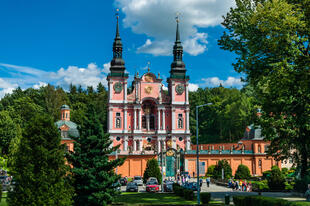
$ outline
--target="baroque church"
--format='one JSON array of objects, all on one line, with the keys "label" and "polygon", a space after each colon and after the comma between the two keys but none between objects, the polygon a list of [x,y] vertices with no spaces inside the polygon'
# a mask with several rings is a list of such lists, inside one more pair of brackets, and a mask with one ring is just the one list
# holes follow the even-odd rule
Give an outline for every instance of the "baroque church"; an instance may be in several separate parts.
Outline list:
[{"label": "baroque church", "polygon": [[[190,110],[189,103],[189,80],[183,60],[183,49],[180,38],[178,18],[177,21],[175,42],[173,48],[173,58],[170,69],[170,75],[167,79],[168,91],[163,90],[163,80],[159,74],[152,73],[149,68],[147,72],[141,75],[137,72],[130,87],[123,57],[123,47],[119,30],[119,19],[117,15],[116,34],[113,44],[113,58],[111,62],[110,72],[107,77],[108,85],[108,132],[113,146],[119,146],[118,150],[110,155],[109,160],[121,157],[126,157],[124,164],[118,167],[116,172],[124,176],[130,177],[143,175],[148,160],[153,158],[157,159],[165,177],[174,176],[186,172],[191,175],[196,173],[197,164],[196,159],[196,145],[191,144],[190,124],[189,115]],[[269,142],[264,142],[260,128],[247,127],[244,136],[236,143],[224,143],[199,145],[199,173],[204,176],[209,166],[217,164],[219,160],[226,159],[232,167],[233,176],[240,164],[247,165],[252,175],[260,175],[274,165],[281,167],[281,163],[266,155]],[[73,151],[73,141],[70,137],[79,135],[76,125],[70,121],[70,107],[64,104],[61,109],[61,121],[55,122],[62,134],[62,143],[66,144],[68,149]]]}]

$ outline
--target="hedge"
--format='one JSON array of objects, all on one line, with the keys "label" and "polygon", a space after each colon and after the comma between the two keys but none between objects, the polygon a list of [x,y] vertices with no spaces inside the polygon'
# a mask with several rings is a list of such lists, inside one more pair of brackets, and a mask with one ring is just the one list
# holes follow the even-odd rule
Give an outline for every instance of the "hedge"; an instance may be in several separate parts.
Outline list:
[{"label": "hedge", "polygon": [[310,206],[310,203],[306,202],[290,202],[286,200],[282,199],[274,198],[270,197],[258,196],[233,196],[233,201],[235,206]]},{"label": "hedge", "polygon": [[176,195],[183,197],[187,200],[193,200],[194,198],[194,194],[193,190],[186,189],[179,185],[180,184],[174,183],[173,186],[173,190]]},{"label": "hedge", "polygon": [[183,189],[183,194],[185,199],[188,200],[194,200],[194,191],[192,190],[187,189]]},{"label": "hedge", "polygon": [[210,202],[211,198],[211,193],[206,192],[202,192],[201,194],[200,192],[200,198],[203,204],[208,204]]}]

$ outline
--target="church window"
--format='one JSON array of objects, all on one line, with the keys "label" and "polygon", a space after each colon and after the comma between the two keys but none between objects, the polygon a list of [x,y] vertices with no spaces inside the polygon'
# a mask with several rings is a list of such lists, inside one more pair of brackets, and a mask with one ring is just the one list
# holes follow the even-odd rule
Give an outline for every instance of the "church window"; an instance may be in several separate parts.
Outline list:
[{"label": "church window", "polygon": [[121,120],[120,113],[116,113],[115,126],[117,128],[121,128]]},{"label": "church window", "polygon": [[183,118],[182,114],[178,114],[178,128],[181,129],[183,128]]},{"label": "church window", "polygon": [[154,115],[151,115],[150,118],[150,129],[153,130],[155,129],[155,119]]},{"label": "church window", "polygon": [[260,159],[258,163],[259,168],[263,167],[262,166],[262,161]]},{"label": "church window", "polygon": [[179,141],[183,141],[183,138],[181,137],[179,137]]},{"label": "church window", "polygon": [[68,118],[68,113],[66,113],[66,118]]},{"label": "church window", "polygon": [[142,116],[142,128],[146,129],[146,117],[144,116]]},{"label": "church window", "polygon": [[63,120],[64,118],[64,112],[62,116],[63,116]]},{"label": "church window", "polygon": [[258,153],[261,153],[261,146],[259,144],[258,149]]},{"label": "church window", "polygon": [[116,137],[116,140],[119,141],[120,141],[121,138],[120,137]]}]

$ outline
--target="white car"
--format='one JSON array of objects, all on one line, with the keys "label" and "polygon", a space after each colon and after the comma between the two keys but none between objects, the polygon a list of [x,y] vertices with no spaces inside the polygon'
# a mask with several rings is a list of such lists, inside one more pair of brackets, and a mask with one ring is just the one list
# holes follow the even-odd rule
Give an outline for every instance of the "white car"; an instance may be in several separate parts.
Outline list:
[{"label": "white car", "polygon": [[143,186],[143,181],[141,176],[134,176],[133,182],[136,183],[138,184],[136,185]]}]

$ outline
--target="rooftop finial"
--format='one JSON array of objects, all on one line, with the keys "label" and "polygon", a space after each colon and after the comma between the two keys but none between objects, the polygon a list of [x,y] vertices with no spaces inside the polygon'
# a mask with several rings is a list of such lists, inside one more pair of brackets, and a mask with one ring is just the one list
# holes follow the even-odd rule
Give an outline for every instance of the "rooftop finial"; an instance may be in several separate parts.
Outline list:
[{"label": "rooftop finial", "polygon": [[148,72],[150,72],[150,61],[147,62],[148,66]]},{"label": "rooftop finial", "polygon": [[176,38],[176,42],[179,42],[180,41],[179,26],[180,18],[180,14],[178,11],[176,14],[175,20],[176,18],[177,25]]},{"label": "rooftop finial", "polygon": [[116,29],[116,37],[117,39],[120,35],[119,34],[119,10],[117,7],[116,11],[115,15],[116,15],[117,22]]}]

